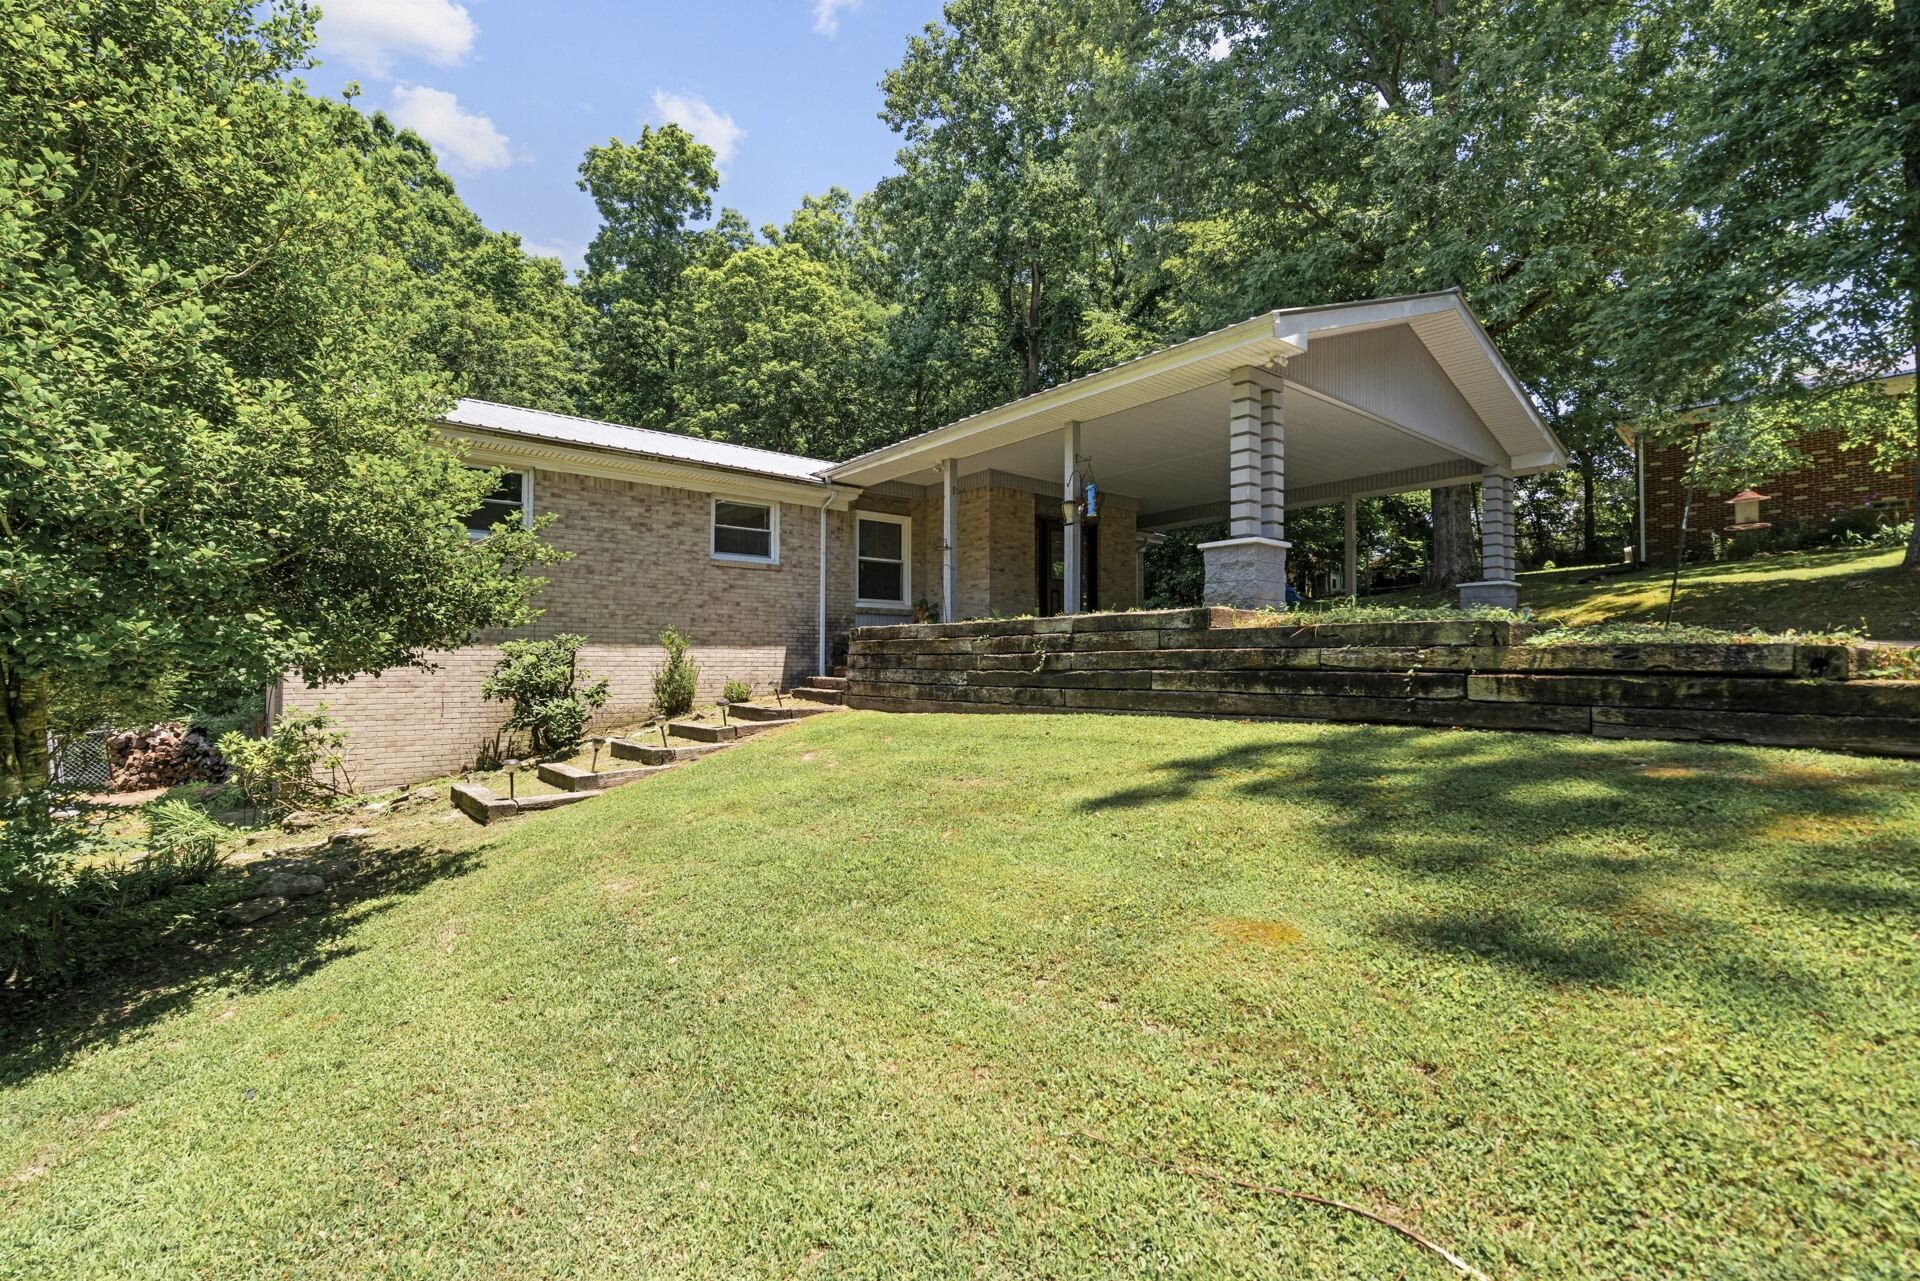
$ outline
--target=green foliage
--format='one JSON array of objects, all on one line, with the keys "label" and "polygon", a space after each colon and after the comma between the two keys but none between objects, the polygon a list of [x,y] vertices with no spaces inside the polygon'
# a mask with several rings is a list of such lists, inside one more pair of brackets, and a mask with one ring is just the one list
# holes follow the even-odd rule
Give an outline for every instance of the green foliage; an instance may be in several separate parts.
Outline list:
[{"label": "green foliage", "polygon": [[753,446],[825,458],[847,457],[879,441],[869,434],[886,415],[872,397],[887,322],[883,310],[796,243],[754,247],[732,253],[717,267],[694,265],[681,278],[687,301],[684,354],[674,376],[675,398],[685,431]]},{"label": "green foliage", "polygon": [[57,794],[41,792],[0,801],[0,975],[22,986],[56,984],[93,974],[148,947],[175,928],[180,919],[231,897],[231,893],[207,885],[223,858],[218,847],[225,831],[202,811],[184,801],[167,801],[148,807],[149,849],[132,863],[111,857],[97,828]]},{"label": "green foliage", "polygon": [[1554,627],[1536,633],[1522,642],[1530,646],[1553,647],[1573,645],[1726,644],[1762,644],[1785,643],[1816,644],[1852,644],[1859,638],[1856,632],[1829,632],[1769,631],[1757,628],[1735,629],[1679,624],[1669,627],[1659,623],[1633,622],[1615,622],[1582,626]]},{"label": "green foliage", "polygon": [[712,151],[676,125],[643,128],[638,142],[628,144],[616,139],[589,149],[581,165],[579,187],[593,198],[602,224],[587,251],[582,293],[598,317],[594,339],[593,410],[623,423],[669,429],[675,426],[674,373],[683,350],[684,302],[681,275],[706,251],[728,244],[725,227],[710,237],[692,225],[711,213],[711,195],[719,181]]},{"label": "green foliage", "polygon": [[653,677],[654,708],[659,715],[667,717],[680,716],[691,710],[697,693],[698,667],[689,657],[690,642],[676,629],[668,626],[659,636],[659,642],[666,651],[667,660]]},{"label": "green foliage", "polygon": [[437,443],[431,420],[446,402],[447,382],[415,358],[411,274],[386,241],[364,154],[340,145],[341,107],[312,99],[292,77],[312,44],[312,12],[297,5],[169,2],[136,8],[4,0],[0,15],[0,311],[0,525],[0,668],[8,717],[26,686],[51,674],[98,689],[151,690],[167,675],[258,686],[293,668],[316,682],[418,662],[423,653],[464,643],[478,628],[526,620],[539,579],[520,572],[553,556],[531,531],[471,541],[460,524],[489,483]]},{"label": "green foliage", "polygon": [[733,677],[725,682],[723,688],[723,697],[730,703],[750,702],[752,695],[751,685],[747,682]]},{"label": "green foliage", "polygon": [[608,702],[610,682],[604,678],[583,683],[577,667],[578,651],[586,641],[582,635],[564,634],[547,639],[512,641],[500,645],[501,656],[491,675],[480,686],[485,699],[512,704],[504,729],[527,731],[533,752],[545,753],[571,746],[580,739],[594,711]]},{"label": "green foliage", "polygon": [[283,712],[266,736],[254,738],[233,730],[217,741],[217,748],[232,770],[231,779],[252,807],[272,813],[326,804],[352,791],[344,756],[347,735],[327,712],[324,704],[312,713]]}]

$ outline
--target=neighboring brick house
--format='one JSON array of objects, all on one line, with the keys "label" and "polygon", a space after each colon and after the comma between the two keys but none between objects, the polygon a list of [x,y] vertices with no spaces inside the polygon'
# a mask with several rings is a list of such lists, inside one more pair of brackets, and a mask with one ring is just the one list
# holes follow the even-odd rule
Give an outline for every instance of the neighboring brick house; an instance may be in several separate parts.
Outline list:
[{"label": "neighboring brick house", "polygon": [[[1777,527],[1826,524],[1846,514],[1872,508],[1893,524],[1913,518],[1915,486],[1913,456],[1903,456],[1891,470],[1877,469],[1872,449],[1845,447],[1841,431],[1814,427],[1800,436],[1801,466],[1754,486],[1766,498],[1758,503],[1757,519]],[[1640,561],[1670,563],[1677,550],[1692,451],[1685,440],[1663,445],[1640,441],[1631,425],[1619,432],[1635,454],[1641,512],[1637,534]],[[1689,557],[1709,552],[1716,537],[1724,543],[1738,535],[1734,492],[1702,487],[1695,492],[1687,520]],[[1915,378],[1909,372],[1881,379],[1888,395],[1911,394]]]},{"label": "neighboring brick house", "polygon": [[[636,721],[649,709],[662,629],[673,625],[691,640],[705,698],[737,678],[762,695],[830,667],[852,626],[911,621],[919,613],[955,619],[1131,609],[1140,601],[1142,536],[1165,529],[1224,523],[1227,536],[1201,545],[1210,602],[1255,607],[1285,602],[1288,506],[1344,505],[1347,581],[1354,577],[1356,503],[1365,496],[1472,483],[1481,492],[1484,581],[1462,585],[1463,599],[1512,603],[1511,494],[1513,478],[1564,466],[1567,455],[1456,290],[1269,312],[837,463],[486,402],[460,400],[441,425],[474,464],[502,470],[503,485],[470,520],[478,536],[510,512],[556,517],[548,537],[573,558],[548,570],[540,620],[513,636],[583,635],[582,668],[611,682],[601,726]],[[493,743],[506,710],[479,697],[504,632],[432,658],[433,664],[311,690],[295,676],[275,691],[279,709],[328,704],[347,732],[351,766],[363,787],[456,771]]]}]

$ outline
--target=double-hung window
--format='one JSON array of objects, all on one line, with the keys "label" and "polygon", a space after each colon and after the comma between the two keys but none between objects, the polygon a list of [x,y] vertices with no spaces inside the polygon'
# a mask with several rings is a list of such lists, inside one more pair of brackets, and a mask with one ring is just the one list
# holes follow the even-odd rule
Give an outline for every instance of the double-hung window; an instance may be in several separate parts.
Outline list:
[{"label": "double-hung window", "polygon": [[778,562],[778,523],[777,508],[771,505],[715,498],[712,506],[711,555],[718,560],[770,564]]},{"label": "double-hung window", "polygon": [[909,561],[910,543],[910,522],[907,517],[872,513],[858,513],[856,517],[857,585],[857,604],[864,606],[907,606],[911,589]]},{"label": "double-hung window", "polygon": [[522,471],[508,471],[501,474],[497,487],[481,499],[480,504],[466,519],[466,527],[473,538],[485,537],[494,525],[502,521],[516,521],[526,526],[531,526],[531,490],[530,473]]}]

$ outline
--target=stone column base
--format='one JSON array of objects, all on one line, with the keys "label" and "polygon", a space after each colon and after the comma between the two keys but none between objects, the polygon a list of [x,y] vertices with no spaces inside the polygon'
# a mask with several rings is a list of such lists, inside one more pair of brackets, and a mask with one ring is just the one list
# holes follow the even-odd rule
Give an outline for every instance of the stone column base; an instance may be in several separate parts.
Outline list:
[{"label": "stone column base", "polygon": [[1458,584],[1459,602],[1462,609],[1480,606],[1512,610],[1518,607],[1518,583],[1513,580],[1484,580]]},{"label": "stone column base", "polygon": [[1291,543],[1253,535],[1200,544],[1205,576],[1205,603],[1248,609],[1286,609],[1286,556]]}]

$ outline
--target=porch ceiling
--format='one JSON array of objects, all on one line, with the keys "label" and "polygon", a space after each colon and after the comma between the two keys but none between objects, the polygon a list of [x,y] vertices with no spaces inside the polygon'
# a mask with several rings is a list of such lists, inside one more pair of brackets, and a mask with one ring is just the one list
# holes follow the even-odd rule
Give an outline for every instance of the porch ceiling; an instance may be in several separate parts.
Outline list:
[{"label": "porch ceiling", "polygon": [[822,474],[833,481],[865,486],[892,481],[938,484],[942,459],[956,458],[961,476],[994,470],[1056,483],[1063,472],[1061,428],[1079,422],[1082,450],[1103,489],[1139,499],[1147,512],[1171,512],[1223,501],[1228,487],[1227,450],[1232,380],[1241,369],[1268,386],[1285,386],[1286,491],[1290,505],[1452,482],[1494,467],[1520,474],[1564,465],[1566,454],[1456,291],[1368,302],[1274,311],[837,464]]},{"label": "porch ceiling", "polygon": [[[1139,499],[1144,510],[1161,511],[1223,501],[1227,491],[1230,385],[1218,382],[1082,423],[1081,450],[1102,490]],[[1288,491],[1328,485],[1392,468],[1411,468],[1452,462],[1458,455],[1325,397],[1290,387],[1287,400],[1286,471]],[[986,471],[1010,472],[1056,484],[1064,468],[1059,434],[1049,433],[967,455],[960,460],[960,476]],[[930,465],[900,478],[914,484],[938,484],[938,470]]]}]

